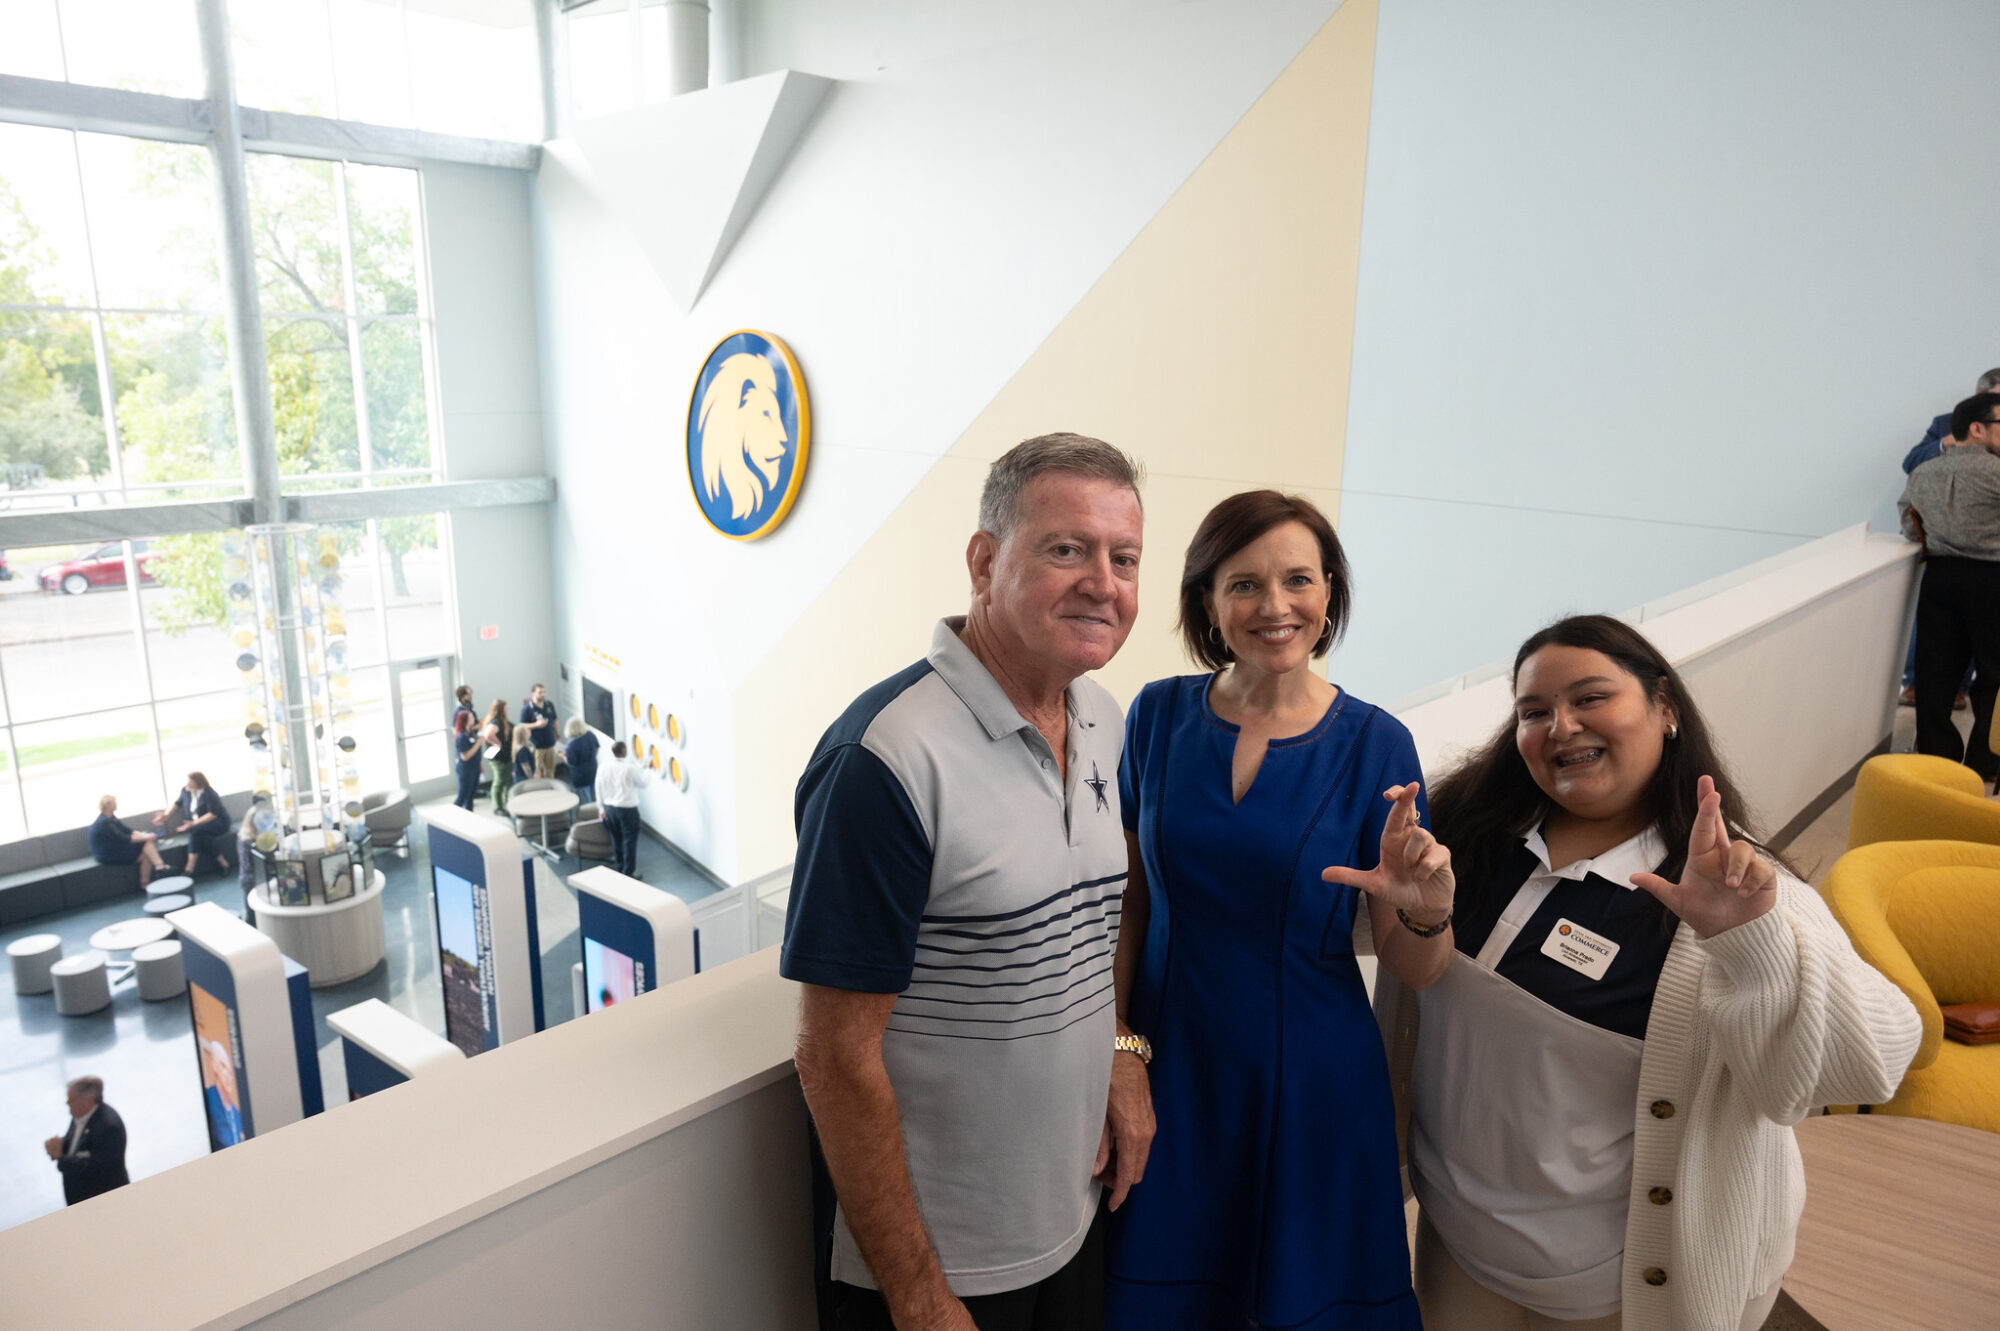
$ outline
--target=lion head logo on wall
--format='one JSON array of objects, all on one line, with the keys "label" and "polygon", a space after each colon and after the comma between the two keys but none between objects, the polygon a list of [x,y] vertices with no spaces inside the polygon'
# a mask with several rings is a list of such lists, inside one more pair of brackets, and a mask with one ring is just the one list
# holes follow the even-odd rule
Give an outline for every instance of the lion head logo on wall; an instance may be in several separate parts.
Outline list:
[{"label": "lion head logo on wall", "polygon": [[721,534],[737,540],[757,539],[775,529],[788,513],[802,482],[809,438],[809,412],[802,375],[788,348],[775,336],[744,329],[721,340],[706,359],[691,394],[686,429],[687,462],[693,495],[705,519]]}]

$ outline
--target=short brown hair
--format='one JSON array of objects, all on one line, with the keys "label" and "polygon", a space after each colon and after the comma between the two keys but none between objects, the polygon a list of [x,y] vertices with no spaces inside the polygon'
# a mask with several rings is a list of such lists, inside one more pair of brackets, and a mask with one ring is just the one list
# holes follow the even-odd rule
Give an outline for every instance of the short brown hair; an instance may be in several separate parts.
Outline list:
[{"label": "short brown hair", "polygon": [[1188,547],[1180,588],[1179,631],[1189,656],[1209,669],[1221,669],[1234,659],[1227,646],[1211,639],[1204,596],[1223,562],[1283,523],[1297,521],[1315,536],[1328,582],[1327,616],[1332,626],[1315,645],[1313,657],[1324,657],[1344,631],[1351,599],[1348,565],[1334,529],[1321,510],[1306,497],[1265,489],[1239,493],[1222,500],[1204,517]]},{"label": "short brown hair", "polygon": [[1003,541],[1018,518],[1021,497],[1029,484],[1041,474],[1059,473],[1108,482],[1131,489],[1143,516],[1143,502],[1139,494],[1144,471],[1131,457],[1102,440],[1073,433],[1056,433],[1034,437],[1014,446],[992,464],[982,490],[978,519],[980,529]]}]

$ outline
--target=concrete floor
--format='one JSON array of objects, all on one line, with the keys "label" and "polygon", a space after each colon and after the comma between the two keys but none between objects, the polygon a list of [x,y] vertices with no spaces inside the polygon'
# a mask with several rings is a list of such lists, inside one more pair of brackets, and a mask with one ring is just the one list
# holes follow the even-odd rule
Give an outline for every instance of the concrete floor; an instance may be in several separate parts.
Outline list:
[{"label": "concrete floor", "polygon": [[[106,1101],[118,1109],[128,1128],[127,1170],[136,1181],[209,1153],[203,1107],[186,998],[148,1004],[129,980],[115,987],[111,1006],[87,1017],[58,1017],[50,995],[17,996],[9,984],[0,989],[0,1229],[31,1220],[63,1206],[60,1177],[41,1147],[45,1138],[66,1131],[65,1085],[71,1077],[89,1074],[105,1079]],[[443,1001],[437,970],[429,868],[419,822],[408,859],[387,852],[376,859],[384,874],[385,961],[362,978],[311,993],[325,1100],[329,1107],[345,1102],[347,1093],[341,1050],[325,1015],[377,997],[442,1035]],[[575,896],[564,880],[580,866],[566,857],[559,866],[539,860],[537,902],[546,1020],[552,1026],[573,1016],[569,969],[580,957]],[[69,957],[89,950],[88,937],[106,925],[141,914],[137,897],[0,929],[0,946],[29,934],[57,933]],[[656,841],[641,838],[637,868],[646,882],[692,902],[715,891],[713,884]],[[195,896],[240,914],[244,900],[235,878],[213,875],[196,883]]]}]

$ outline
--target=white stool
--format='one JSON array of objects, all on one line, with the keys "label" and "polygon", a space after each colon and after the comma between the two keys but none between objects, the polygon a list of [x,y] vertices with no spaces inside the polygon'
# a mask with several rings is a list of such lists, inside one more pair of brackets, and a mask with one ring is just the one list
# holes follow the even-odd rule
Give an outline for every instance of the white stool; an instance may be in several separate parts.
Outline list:
[{"label": "white stool", "polygon": [[7,948],[15,991],[22,995],[48,993],[52,987],[50,967],[62,957],[62,940],[57,934],[37,934],[24,937],[9,944]]},{"label": "white stool", "polygon": [[91,951],[76,957],[66,958],[56,962],[50,968],[57,1012],[64,1016],[86,1015],[100,1010],[111,1003],[111,995],[105,957],[101,952]]},{"label": "white stool", "polygon": [[138,991],[142,1000],[155,1001],[173,998],[184,993],[186,988],[181,945],[178,941],[169,940],[142,945],[131,953],[136,969]]}]

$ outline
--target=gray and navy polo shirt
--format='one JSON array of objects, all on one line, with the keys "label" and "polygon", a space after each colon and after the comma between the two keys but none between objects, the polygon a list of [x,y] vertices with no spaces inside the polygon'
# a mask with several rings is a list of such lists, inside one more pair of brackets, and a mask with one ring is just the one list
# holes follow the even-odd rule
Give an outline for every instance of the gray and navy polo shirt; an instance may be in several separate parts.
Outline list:
[{"label": "gray and navy polo shirt", "polygon": [[[1090,1176],[1104,1120],[1115,1026],[1113,960],[1128,862],[1116,780],[1124,733],[1120,709],[1103,688],[1083,678],[1070,685],[1066,782],[1050,747],[957,636],[963,619],[940,622],[927,658],[863,693],[823,736],[796,790],[798,846],[780,968],[793,981],[899,996],[883,1037],[883,1057],[900,1109],[907,1162],[919,1207],[952,1289],[961,1296],[997,1293],[1034,1284],[1060,1269],[1080,1247],[1096,1209],[1098,1188]],[[849,1284],[876,1287],[844,1221],[835,1215],[831,1275]]]}]

